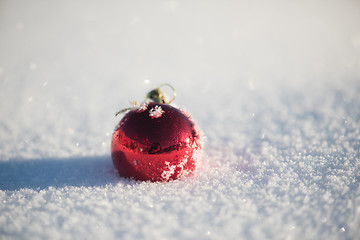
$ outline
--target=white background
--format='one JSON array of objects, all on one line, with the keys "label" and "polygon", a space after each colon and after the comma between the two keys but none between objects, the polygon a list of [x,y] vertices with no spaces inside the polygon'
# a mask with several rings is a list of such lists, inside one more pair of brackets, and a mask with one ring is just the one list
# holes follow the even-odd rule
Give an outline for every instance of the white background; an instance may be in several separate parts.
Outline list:
[{"label": "white background", "polygon": [[[33,1],[10,1],[0,0],[0,239],[354,239],[360,235],[360,152],[360,2],[355,0],[305,1]],[[120,117],[115,118],[114,113],[129,106],[131,100],[142,101],[147,91],[165,82],[172,84],[177,90],[176,104],[190,112],[204,133],[205,147],[194,175],[172,182],[160,183],[137,182],[119,177],[112,166],[110,155],[111,134]]]}]

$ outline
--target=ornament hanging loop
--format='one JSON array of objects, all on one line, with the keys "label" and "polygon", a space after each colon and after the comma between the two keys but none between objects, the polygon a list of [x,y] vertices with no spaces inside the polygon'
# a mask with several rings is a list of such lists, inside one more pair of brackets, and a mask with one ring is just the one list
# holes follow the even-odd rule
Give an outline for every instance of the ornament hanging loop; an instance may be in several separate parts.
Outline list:
[{"label": "ornament hanging loop", "polygon": [[[147,99],[150,99],[155,102],[159,103],[163,103],[170,104],[175,100],[176,94],[175,88],[171,85],[167,83],[163,83],[165,84],[162,84],[157,88],[150,91],[146,96]],[[166,96],[162,90],[161,92],[161,88],[164,86],[167,86],[171,88],[173,92],[173,96],[171,100],[168,103],[166,100]]]},{"label": "ornament hanging loop", "polygon": [[[151,100],[157,103],[161,103],[170,104],[174,101],[176,96],[176,92],[175,88],[171,85],[167,83],[163,83],[165,84],[162,84],[158,87],[150,91],[146,96],[146,100],[150,99]],[[166,86],[172,89],[173,93],[173,96],[171,100],[167,102],[166,100],[166,96],[164,92],[160,89],[165,86]],[[128,107],[130,108],[125,108],[119,111],[114,115],[117,116],[132,109],[132,107]],[[134,106],[138,105],[139,104],[135,101],[133,101],[130,103]]]}]

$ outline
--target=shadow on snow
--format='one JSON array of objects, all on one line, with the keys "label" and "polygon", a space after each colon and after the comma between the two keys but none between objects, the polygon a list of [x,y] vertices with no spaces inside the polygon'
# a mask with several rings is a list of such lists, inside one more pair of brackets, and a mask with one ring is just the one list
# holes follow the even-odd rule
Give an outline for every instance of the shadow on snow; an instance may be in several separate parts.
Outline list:
[{"label": "shadow on snow", "polygon": [[49,159],[15,160],[4,162],[0,162],[0,190],[18,190],[23,188],[40,189],[45,189],[49,187],[81,186],[88,187],[103,186],[110,183],[115,183],[120,179],[112,164],[110,156],[102,156],[100,157],[83,157],[60,159],[49,158]]}]

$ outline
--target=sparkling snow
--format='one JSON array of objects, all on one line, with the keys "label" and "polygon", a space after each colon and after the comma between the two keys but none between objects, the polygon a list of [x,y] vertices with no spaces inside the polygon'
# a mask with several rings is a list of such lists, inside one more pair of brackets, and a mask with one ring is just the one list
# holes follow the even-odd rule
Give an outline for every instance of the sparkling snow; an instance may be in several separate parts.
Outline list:
[{"label": "sparkling snow", "polygon": [[[294,239],[358,239],[360,230],[360,2],[355,0],[286,1],[147,1],[38,1],[2,0],[0,7],[0,239]],[[142,101],[148,91],[166,81],[176,88],[177,96],[175,103],[182,108],[186,108],[204,133],[205,145],[197,171],[179,180],[161,183],[137,182],[119,177],[113,168],[110,155],[111,134],[122,116],[114,117],[116,110],[127,108],[132,100]]]},{"label": "sparkling snow", "polygon": [[159,118],[163,115],[164,111],[165,110],[162,110],[161,106],[157,105],[156,106],[150,109],[149,112],[149,116],[152,118]]}]

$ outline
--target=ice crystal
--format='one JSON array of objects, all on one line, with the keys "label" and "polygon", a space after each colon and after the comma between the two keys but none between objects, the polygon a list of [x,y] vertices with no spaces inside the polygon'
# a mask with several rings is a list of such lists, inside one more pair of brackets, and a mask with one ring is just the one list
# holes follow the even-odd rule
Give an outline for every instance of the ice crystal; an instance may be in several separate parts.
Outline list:
[{"label": "ice crystal", "polygon": [[161,106],[156,105],[156,106],[152,108],[149,112],[149,116],[153,118],[157,118],[161,117],[164,112],[164,110],[162,110]]}]

